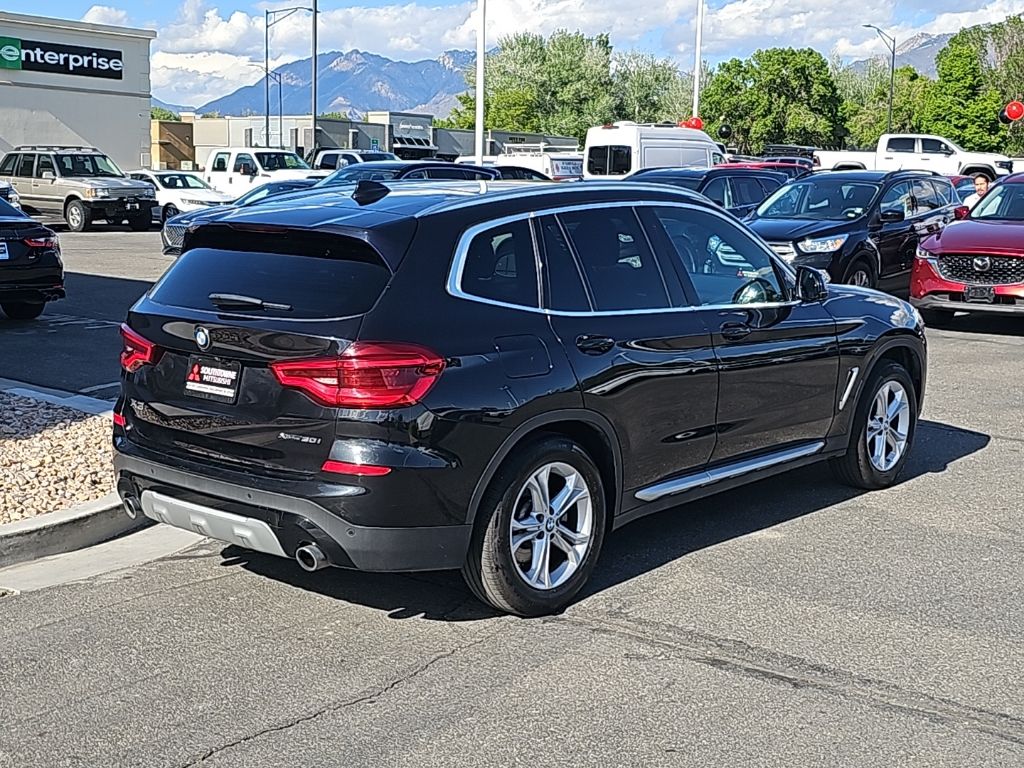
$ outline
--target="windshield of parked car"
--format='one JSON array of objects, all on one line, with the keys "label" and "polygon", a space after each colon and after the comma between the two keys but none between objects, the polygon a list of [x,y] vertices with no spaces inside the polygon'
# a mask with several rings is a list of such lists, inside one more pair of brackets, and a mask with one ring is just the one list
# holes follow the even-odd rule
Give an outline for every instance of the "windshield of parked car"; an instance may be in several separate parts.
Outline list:
[{"label": "windshield of parked car", "polygon": [[301,158],[297,154],[290,152],[255,152],[257,161],[264,170],[271,171],[277,170],[310,169],[310,166]]},{"label": "windshield of parked car", "polygon": [[970,214],[970,219],[991,220],[1024,221],[1024,183],[1004,183],[992,187],[988,193],[975,205]]},{"label": "windshield of parked car", "polygon": [[760,205],[756,213],[757,217],[767,219],[849,220],[857,218],[866,212],[879,191],[879,185],[869,182],[849,180],[837,177],[819,178],[793,182],[780,188]]},{"label": "windshield of parked car", "polygon": [[157,176],[160,183],[164,188],[173,190],[182,189],[196,189],[213,190],[208,184],[198,177],[191,174],[162,174]]},{"label": "windshield of parked car", "polygon": [[234,205],[242,206],[255,203],[267,197],[301,188],[301,186],[282,185],[277,183],[268,183],[250,190],[235,200]]},{"label": "windshield of parked car", "polygon": [[61,177],[123,177],[124,173],[111,159],[101,154],[60,154],[55,156]]},{"label": "windshield of parked car", "polygon": [[347,166],[334,172],[319,182],[314,186],[327,186],[338,183],[348,181],[373,180],[390,180],[396,177],[400,169],[394,168],[368,168],[360,163]]}]

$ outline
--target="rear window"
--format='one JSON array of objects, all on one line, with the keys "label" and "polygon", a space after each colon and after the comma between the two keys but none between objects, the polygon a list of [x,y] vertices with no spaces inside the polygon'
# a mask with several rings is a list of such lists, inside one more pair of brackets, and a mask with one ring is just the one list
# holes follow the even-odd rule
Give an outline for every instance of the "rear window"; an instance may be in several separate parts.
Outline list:
[{"label": "rear window", "polygon": [[591,148],[588,152],[587,158],[588,172],[594,175],[625,175],[631,171],[631,148],[627,146],[597,146]]},{"label": "rear window", "polygon": [[[203,228],[190,237],[197,248],[186,242],[187,249],[152,290],[151,299],[164,305],[215,312],[229,312],[211,301],[210,294],[229,294],[250,297],[287,308],[229,310],[233,314],[300,319],[323,319],[365,314],[377,302],[392,274],[375,250],[361,241],[337,235],[242,233],[221,227]],[[254,250],[240,250],[250,238]]]}]

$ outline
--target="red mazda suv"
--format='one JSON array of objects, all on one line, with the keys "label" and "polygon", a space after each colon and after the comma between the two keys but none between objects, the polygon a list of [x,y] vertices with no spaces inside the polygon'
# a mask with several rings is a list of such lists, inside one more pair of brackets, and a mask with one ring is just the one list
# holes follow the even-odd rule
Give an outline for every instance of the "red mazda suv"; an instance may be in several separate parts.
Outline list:
[{"label": "red mazda suv", "polygon": [[918,248],[912,271],[910,301],[919,309],[927,324],[940,325],[958,312],[1024,315],[1024,172],[1007,177],[989,191],[965,219],[954,223],[922,242]]}]

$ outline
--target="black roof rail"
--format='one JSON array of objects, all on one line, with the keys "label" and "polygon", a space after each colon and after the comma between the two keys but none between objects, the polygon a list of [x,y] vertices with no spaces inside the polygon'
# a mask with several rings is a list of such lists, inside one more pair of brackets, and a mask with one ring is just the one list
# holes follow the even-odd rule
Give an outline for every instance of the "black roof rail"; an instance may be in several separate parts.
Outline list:
[{"label": "black roof rail", "polygon": [[886,173],[884,177],[886,179],[892,178],[900,175],[917,176],[923,175],[937,177],[941,177],[944,175],[934,170],[916,169],[898,169]]},{"label": "black roof rail", "polygon": [[13,151],[68,151],[91,152],[100,153],[97,148],[88,146],[68,145],[21,145],[14,147]]}]

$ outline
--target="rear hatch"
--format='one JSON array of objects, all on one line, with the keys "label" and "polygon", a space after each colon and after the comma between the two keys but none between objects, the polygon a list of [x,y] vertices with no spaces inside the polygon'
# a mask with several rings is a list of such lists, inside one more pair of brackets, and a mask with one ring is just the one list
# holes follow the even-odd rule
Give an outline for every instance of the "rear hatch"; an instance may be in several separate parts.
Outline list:
[{"label": "rear hatch", "polygon": [[49,230],[30,219],[22,217],[0,217],[0,284],[15,284],[25,287],[52,287],[54,283],[54,270],[60,266],[53,256],[57,248],[55,235]]},{"label": "rear hatch", "polygon": [[123,331],[126,409],[131,441],[168,453],[197,457],[208,463],[262,468],[275,474],[307,474],[319,471],[329,454],[335,433],[336,407],[318,402],[301,388],[283,385],[271,365],[291,361],[337,358],[357,336],[363,315],[376,303],[393,275],[381,256],[362,239],[336,234],[269,227],[251,228],[208,224],[192,235],[187,249],[146,297],[133,308]]}]

